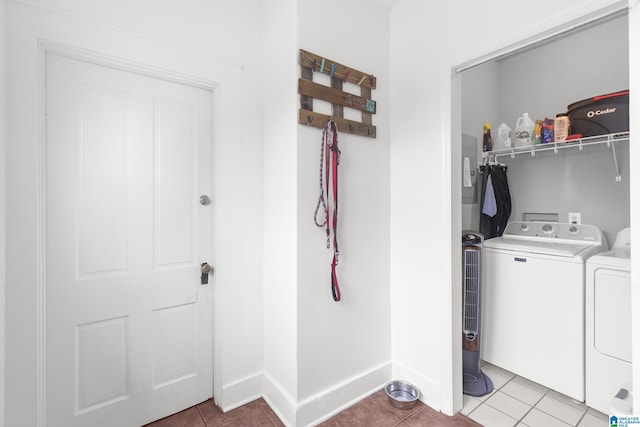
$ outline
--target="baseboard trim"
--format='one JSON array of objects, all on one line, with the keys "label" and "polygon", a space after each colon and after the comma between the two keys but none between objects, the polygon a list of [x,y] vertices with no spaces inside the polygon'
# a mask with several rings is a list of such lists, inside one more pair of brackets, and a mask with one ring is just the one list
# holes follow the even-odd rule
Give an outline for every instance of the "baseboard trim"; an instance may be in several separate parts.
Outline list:
[{"label": "baseboard trim", "polygon": [[263,376],[263,397],[268,404],[284,424],[288,427],[296,426],[295,422],[296,418],[296,409],[297,407],[295,398],[291,395],[266,371]]},{"label": "baseboard trim", "polygon": [[391,363],[387,362],[353,377],[300,402],[297,409],[296,420],[296,426],[306,426],[313,425],[326,420],[360,400],[380,389],[390,379],[391,373]]},{"label": "baseboard trim", "polygon": [[321,423],[380,389],[391,379],[409,381],[421,391],[421,401],[433,409],[440,410],[441,406],[441,387],[435,380],[421,375],[415,371],[399,363],[386,362],[361,373],[322,391],[297,403],[296,399],[287,391],[267,372],[256,374],[223,386],[223,402],[219,404],[225,412],[262,397],[285,425],[289,427],[311,426]]},{"label": "baseboard trim", "polygon": [[263,374],[260,372],[235,381],[222,385],[222,397],[220,402],[216,402],[221,409],[225,412],[229,411],[259,398],[262,396],[263,386]]}]

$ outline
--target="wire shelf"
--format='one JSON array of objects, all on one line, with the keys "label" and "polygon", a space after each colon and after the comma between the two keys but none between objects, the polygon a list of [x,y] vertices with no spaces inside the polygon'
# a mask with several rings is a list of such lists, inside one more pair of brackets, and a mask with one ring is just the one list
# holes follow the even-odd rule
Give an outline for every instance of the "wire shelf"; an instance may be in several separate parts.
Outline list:
[{"label": "wire shelf", "polygon": [[486,152],[485,162],[497,162],[498,158],[506,156],[513,158],[517,155],[525,154],[529,154],[534,158],[537,152],[549,151],[554,151],[554,154],[563,149],[576,148],[581,151],[588,146],[605,144],[612,149],[616,171],[616,181],[621,181],[614,142],[627,142],[631,139],[629,132],[622,132],[595,136],[572,140],[565,142],[556,142],[544,144],[539,144],[522,147],[517,147],[501,149]]}]

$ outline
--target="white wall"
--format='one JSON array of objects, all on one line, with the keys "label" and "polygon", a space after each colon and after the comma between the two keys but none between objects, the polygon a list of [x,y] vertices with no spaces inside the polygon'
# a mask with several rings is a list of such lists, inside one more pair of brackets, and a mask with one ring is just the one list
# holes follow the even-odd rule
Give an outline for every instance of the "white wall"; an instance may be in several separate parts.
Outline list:
[{"label": "white wall", "polygon": [[518,118],[525,110],[533,119],[541,119],[545,117],[555,118],[556,113],[566,112],[568,104],[593,96],[627,89],[629,75],[628,64],[628,28],[626,16],[621,16],[579,30],[545,44],[505,58],[499,61],[499,113],[501,120],[506,122],[514,129]]},{"label": "white wall", "polygon": [[[377,87],[372,92],[372,99],[377,101],[377,113],[372,116],[378,133],[375,139],[343,133],[339,133],[340,159],[339,243],[341,263],[337,266],[342,302],[333,302],[331,291],[330,267],[332,252],[326,248],[325,230],[314,226],[313,217],[319,194],[319,165],[322,130],[297,124],[298,199],[297,212],[298,253],[298,390],[301,406],[298,425],[305,425],[381,387],[390,377],[389,242],[389,147],[390,139],[389,8],[369,0],[327,0],[319,7],[314,2],[298,1],[298,48],[312,52],[347,66],[377,76]],[[330,113],[330,105],[314,100],[314,110]],[[345,108],[345,117],[360,120],[360,112]],[[355,84],[345,83],[344,90],[360,95],[360,89]],[[314,79],[324,85],[331,85],[327,77],[315,72]]]},{"label": "white wall", "polygon": [[[264,64],[273,64],[264,70],[265,186],[264,292],[265,398],[288,425],[306,425],[327,417],[345,405],[380,387],[389,377],[390,342],[389,333],[389,168],[388,157],[389,137],[388,8],[365,0],[324,2],[322,9],[305,1],[279,0],[264,8]],[[322,130],[297,124],[299,101],[297,82],[300,75],[297,49],[305,49],[359,70],[376,74],[379,86],[372,92],[379,108],[373,123],[377,126],[378,138],[372,139],[341,133],[339,139],[342,152],[340,171],[340,238],[341,260],[338,270],[343,300],[337,303],[332,300],[329,271],[331,253],[327,251],[324,231],[314,226],[313,215],[319,193],[319,155]],[[341,32],[319,30],[319,23],[331,22],[331,27],[349,28],[349,34],[369,34],[365,37],[346,36]],[[330,112],[330,107],[315,101],[316,111]],[[329,82],[316,74],[316,78],[324,84]]]},{"label": "white wall", "polygon": [[[459,160],[451,161],[459,143],[460,123],[451,120],[452,68],[510,45],[560,27],[611,6],[627,4],[613,1],[595,0],[580,2],[543,0],[525,4],[503,0],[466,4],[464,13],[460,13],[458,3],[443,2],[426,4],[418,0],[398,0],[392,9],[391,20],[392,125],[391,164],[391,262],[392,315],[404,313],[403,324],[392,323],[392,343],[394,364],[411,373],[425,392],[426,403],[451,415],[460,408],[463,401],[456,387],[461,380],[460,367],[453,363],[460,351],[459,334],[460,320],[460,258],[460,238],[451,234],[450,230],[460,230],[460,191],[452,177],[460,174]],[[454,95],[460,78],[454,77]],[[416,325],[410,331],[403,327],[407,324]],[[415,334],[419,332],[422,339],[416,343]],[[498,22],[497,16],[511,17]]]},{"label": "white wall", "polygon": [[499,68],[498,63],[491,61],[463,72],[461,77],[462,89],[462,112],[463,116],[462,125],[462,132],[470,135],[474,135],[480,138],[480,145],[483,131],[483,126],[486,121],[491,122],[491,128],[494,139],[497,134],[497,129],[501,122],[499,112],[499,100],[501,94],[499,84]]},{"label": "white wall", "polygon": [[[494,141],[497,134],[497,129],[501,122],[499,118],[498,109],[499,90],[498,65],[495,61],[490,62],[467,70],[460,76],[461,92],[461,107],[462,133],[475,136],[478,140],[478,161],[481,161],[483,127],[485,122],[491,123],[491,128]],[[478,202],[462,204],[462,230],[477,230],[479,226],[479,210],[480,196]],[[477,179],[476,186],[481,185],[481,180]],[[472,169],[477,165],[471,165]]]},{"label": "white wall", "polygon": [[297,277],[298,263],[296,227],[298,174],[297,159],[298,142],[295,123],[297,108],[296,86],[298,71],[296,58],[297,38],[297,0],[276,0],[263,9],[263,62],[264,82],[263,103],[264,135],[264,342],[264,396],[281,418],[294,426],[298,399],[297,310]]},{"label": "white wall", "polygon": [[[391,158],[391,277],[392,358],[394,365],[393,377],[407,377],[421,390],[425,403],[452,414],[451,404],[443,401],[444,389],[452,386],[452,381],[443,378],[451,373],[453,339],[450,332],[451,288],[450,256],[452,244],[450,234],[451,225],[450,206],[450,164],[448,151],[450,142],[450,99],[451,73],[447,58],[446,47],[461,48],[467,42],[462,34],[472,34],[475,40],[479,35],[468,30],[462,21],[471,16],[481,22],[477,13],[460,13],[443,1],[436,4],[410,0],[398,0],[391,11],[391,121],[392,129]],[[459,32],[453,33],[449,16],[461,23]]]},{"label": "white wall", "polygon": [[223,407],[228,408],[259,396],[262,391],[262,157],[260,7],[260,0],[226,1],[178,1],[146,2],[54,1],[37,2],[7,1],[3,23],[6,34],[6,103],[12,107],[6,111],[7,207],[7,257],[6,316],[8,327],[6,334],[6,386],[11,392],[6,395],[6,425],[37,425],[35,406],[43,405],[35,385],[40,376],[37,353],[39,312],[38,302],[43,303],[41,270],[37,269],[40,220],[38,209],[39,173],[39,91],[38,40],[60,43],[100,54],[210,81],[222,83],[214,92],[215,179],[216,245],[214,286],[217,294],[215,309],[221,321],[214,325],[218,342],[216,361],[216,396]]}]

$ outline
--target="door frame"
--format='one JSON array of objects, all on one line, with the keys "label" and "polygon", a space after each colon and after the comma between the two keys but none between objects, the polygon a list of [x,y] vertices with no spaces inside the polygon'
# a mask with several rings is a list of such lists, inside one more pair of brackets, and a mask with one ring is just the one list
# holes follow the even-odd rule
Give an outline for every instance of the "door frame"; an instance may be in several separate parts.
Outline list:
[{"label": "door frame", "polygon": [[[46,174],[46,55],[55,55],[88,63],[198,88],[210,91],[212,95],[212,115],[215,116],[216,108],[216,91],[222,83],[163,68],[72,46],[57,42],[41,39],[38,45],[38,98],[37,183],[37,193],[35,200],[38,221],[36,230],[37,242],[37,251],[36,268],[37,272],[36,293],[36,304],[37,314],[36,327],[37,341],[36,346],[37,356],[37,401],[36,405],[38,426],[47,426],[46,412],[46,296],[46,184],[45,180]],[[219,282],[214,275],[211,282],[213,299],[211,303],[212,316],[213,366],[213,397],[216,402],[221,398],[222,382],[220,325],[221,319],[219,306]],[[212,203],[213,213],[213,229],[215,234],[219,205],[218,203]],[[218,244],[214,238],[212,265],[217,265]],[[214,171],[212,200],[218,193],[218,180]],[[212,156],[215,157],[216,131],[212,132]],[[212,116],[213,131],[217,120]],[[215,164],[212,157],[211,165]]]},{"label": "door frame", "polygon": [[[450,186],[450,199],[443,205],[446,212],[445,218],[451,218],[449,225],[452,238],[449,269],[450,285],[447,302],[451,304],[451,309],[444,313],[446,323],[452,327],[446,331],[444,342],[451,344],[449,337],[453,336],[453,345],[444,347],[444,360],[452,360],[452,364],[443,369],[443,383],[450,387],[443,387],[442,399],[443,407],[451,409],[451,414],[460,411],[463,407],[463,392],[462,345],[459,332],[462,326],[461,287],[456,285],[462,281],[461,258],[461,243],[462,221],[461,202],[462,166],[460,161],[462,154],[462,88],[461,73],[476,66],[562,36],[582,27],[593,24],[620,14],[630,15],[631,9],[624,1],[617,1],[589,12],[584,11],[568,18],[564,24],[545,29],[526,38],[515,38],[498,49],[479,55],[470,55],[454,63],[448,64],[443,71],[449,73],[449,86],[442,89],[443,99],[447,100],[450,113],[449,122],[444,125],[451,144],[445,145],[445,150],[451,173],[446,179]],[[629,85],[633,85],[631,71]],[[633,174],[630,178],[633,191]],[[632,163],[635,155],[630,154]],[[633,226],[633,214],[630,219]],[[633,318],[632,324],[638,322]],[[630,207],[633,211],[633,200]]]}]

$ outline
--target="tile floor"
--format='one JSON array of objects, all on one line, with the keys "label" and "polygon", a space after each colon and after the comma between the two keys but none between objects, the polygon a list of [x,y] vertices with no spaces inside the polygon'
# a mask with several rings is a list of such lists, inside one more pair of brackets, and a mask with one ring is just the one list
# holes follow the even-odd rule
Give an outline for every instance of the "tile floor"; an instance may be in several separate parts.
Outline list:
[{"label": "tile floor", "polygon": [[460,414],[450,417],[435,410],[420,402],[413,408],[409,410],[398,409],[391,405],[384,390],[379,391],[360,401],[324,422],[319,424],[319,427],[425,427],[482,427],[478,423]]},{"label": "tile floor", "polygon": [[[432,409],[420,402],[412,410],[401,410],[394,407],[390,404],[384,391],[380,390],[318,425],[321,427],[471,427],[482,427],[478,423],[460,414],[450,417]],[[285,427],[262,398],[224,414],[211,400],[202,403],[179,413],[147,425],[146,427],[210,427],[214,426],[227,427]]]},{"label": "tile floor", "polygon": [[[444,415],[419,402],[417,406],[411,410],[400,410],[395,408],[388,402],[386,394],[381,390],[360,401],[320,424],[319,427],[474,427],[482,426],[489,427],[515,426],[520,427],[602,427],[609,426],[607,416],[567,397],[547,388],[492,365],[484,363],[482,368],[494,383],[494,390],[491,394],[478,398],[464,395],[464,407],[460,413],[452,417]],[[146,427],[283,427],[284,425],[262,398],[245,405],[224,413],[210,400],[171,416],[147,425]]]},{"label": "tile floor", "polygon": [[284,425],[278,418],[268,405],[263,399],[259,399],[225,413],[224,413],[215,404],[211,399],[173,415],[146,425],[145,427],[215,427],[219,426],[230,427],[284,427]]},{"label": "tile floor", "polygon": [[570,426],[587,427],[604,427],[609,425],[607,416],[588,407],[583,403],[577,402],[570,398],[524,378],[515,375],[498,367],[483,362],[482,369],[492,380],[494,384],[494,390],[491,394],[478,398],[464,395],[464,406],[461,413],[483,425],[489,427],[515,426],[522,427],[566,427]]}]

